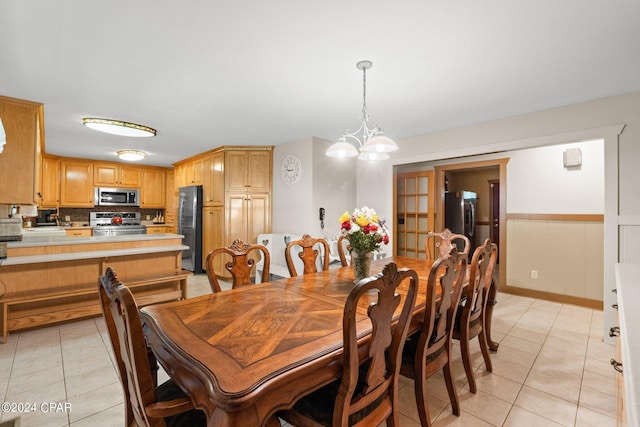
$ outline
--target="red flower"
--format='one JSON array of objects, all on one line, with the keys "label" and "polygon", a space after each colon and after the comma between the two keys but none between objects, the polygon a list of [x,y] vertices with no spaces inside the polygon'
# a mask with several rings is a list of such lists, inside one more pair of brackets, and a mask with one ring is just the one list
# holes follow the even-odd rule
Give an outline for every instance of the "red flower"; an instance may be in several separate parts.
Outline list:
[{"label": "red flower", "polygon": [[348,230],[347,231],[351,229],[351,222],[347,220],[342,223],[341,229],[346,230]]},{"label": "red flower", "polygon": [[384,244],[388,244],[389,242],[389,236],[385,234],[383,238],[383,240]]}]

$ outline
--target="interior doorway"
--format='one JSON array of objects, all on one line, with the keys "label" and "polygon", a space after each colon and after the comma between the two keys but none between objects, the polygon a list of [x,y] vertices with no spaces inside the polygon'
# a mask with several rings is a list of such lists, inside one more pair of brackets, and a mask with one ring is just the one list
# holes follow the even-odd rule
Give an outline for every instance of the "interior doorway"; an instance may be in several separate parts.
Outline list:
[{"label": "interior doorway", "polygon": [[[445,211],[444,200],[445,191],[475,191],[478,195],[478,206],[476,242],[482,243],[484,239],[489,238],[498,245],[498,275],[500,283],[506,283],[506,226],[506,171],[506,166],[509,158],[460,163],[436,166],[434,177],[436,189],[435,194],[435,230],[442,230],[444,226]],[[494,187],[491,187],[490,182],[494,182]]]}]

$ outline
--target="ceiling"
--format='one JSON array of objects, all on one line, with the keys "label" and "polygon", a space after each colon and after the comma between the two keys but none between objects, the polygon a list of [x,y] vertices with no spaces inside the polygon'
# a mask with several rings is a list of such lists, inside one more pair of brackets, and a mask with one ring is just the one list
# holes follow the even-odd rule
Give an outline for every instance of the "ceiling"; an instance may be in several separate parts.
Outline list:
[{"label": "ceiling", "polygon": [[[428,0],[395,2],[375,0],[327,1],[249,1],[245,0],[139,1],[3,0],[0,4],[0,94],[44,103],[46,151],[57,155],[116,161],[115,152],[121,149],[141,149],[150,154],[141,164],[162,166],[221,145],[277,145],[313,136],[334,140],[347,129],[357,128],[362,107],[362,73],[354,66],[359,60],[370,59],[374,67],[367,72],[367,105],[370,119],[396,140],[439,130],[640,90],[640,2],[636,0],[543,0],[523,2],[462,0],[451,2]],[[103,134],[82,126],[82,117],[100,117],[135,122],[158,130],[155,138],[129,138]]]}]

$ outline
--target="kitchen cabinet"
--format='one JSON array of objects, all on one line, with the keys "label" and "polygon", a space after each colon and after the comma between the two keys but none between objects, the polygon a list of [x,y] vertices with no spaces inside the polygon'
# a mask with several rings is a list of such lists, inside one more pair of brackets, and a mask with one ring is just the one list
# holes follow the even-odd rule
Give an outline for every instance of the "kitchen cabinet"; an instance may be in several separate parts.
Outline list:
[{"label": "kitchen cabinet", "polygon": [[171,233],[170,228],[172,227],[165,225],[154,225],[150,226],[146,226],[146,234],[154,234]]},{"label": "kitchen cabinet", "polygon": [[92,230],[91,228],[87,228],[85,229],[67,229],[65,230],[66,236],[71,237],[88,237],[92,236]]},{"label": "kitchen cabinet", "polygon": [[61,186],[60,191],[60,207],[94,207],[93,163],[79,160],[69,160],[63,159],[60,163]]},{"label": "kitchen cabinet", "polygon": [[108,187],[135,188],[140,188],[141,184],[141,171],[139,167],[129,166],[117,164],[99,163],[94,163],[94,175],[93,185],[97,187],[103,186]]},{"label": "kitchen cabinet", "polygon": [[[206,263],[206,259],[209,252],[213,250],[224,246],[223,243],[223,233],[215,231],[224,229],[224,206],[217,206],[215,207],[204,207],[202,220],[203,224],[202,253],[202,262],[203,268],[207,268]],[[214,271],[219,272],[224,271],[223,267],[224,263],[232,259],[225,260],[223,256],[220,256],[216,258],[214,265]]]},{"label": "kitchen cabinet", "polygon": [[225,152],[225,174],[226,190],[230,192],[252,191],[265,192],[269,192],[271,189],[272,152],[268,151],[239,151],[230,150]]},{"label": "kitchen cabinet", "polygon": [[57,207],[60,203],[60,158],[48,155],[42,155],[42,170],[41,177],[42,181],[39,193],[38,194],[38,205],[42,208],[46,208]]},{"label": "kitchen cabinet", "polygon": [[171,226],[168,232],[177,233],[177,199],[178,201],[177,193],[174,182],[175,176],[174,171],[166,170],[165,173],[165,223]]},{"label": "kitchen cabinet", "polygon": [[0,204],[34,204],[38,202],[36,194],[40,189],[40,165],[41,149],[43,142],[44,119],[43,104],[4,96],[0,96],[0,112],[7,141],[0,156]]},{"label": "kitchen cabinet", "polygon": [[223,152],[217,152],[203,159],[203,202],[204,206],[220,206],[224,205],[225,197],[224,157],[225,153]]},{"label": "kitchen cabinet", "polygon": [[[203,266],[208,252],[214,249],[230,245],[234,240],[239,239],[247,243],[256,243],[257,235],[271,232],[272,151],[273,146],[222,146],[192,158],[183,160],[174,164],[175,189],[185,185],[203,185]],[[222,267],[225,261],[223,256],[214,266],[216,275],[222,278],[231,277]],[[201,184],[196,181],[199,172]],[[190,176],[193,181],[187,183]]]},{"label": "kitchen cabinet", "polygon": [[145,168],[141,169],[142,181],[140,208],[165,208],[165,169],[160,169]]}]

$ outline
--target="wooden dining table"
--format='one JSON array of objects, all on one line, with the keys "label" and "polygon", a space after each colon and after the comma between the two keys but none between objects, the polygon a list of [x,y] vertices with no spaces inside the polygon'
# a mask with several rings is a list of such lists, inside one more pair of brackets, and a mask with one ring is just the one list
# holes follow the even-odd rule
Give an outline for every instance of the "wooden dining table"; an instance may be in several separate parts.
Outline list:
[{"label": "wooden dining table", "polygon": [[[179,301],[149,306],[140,309],[145,337],[165,371],[187,394],[197,408],[205,412],[209,426],[255,426],[268,425],[276,420],[273,415],[279,410],[291,407],[300,397],[340,377],[342,357],[342,318],[345,301],[354,284],[352,267],[344,267],[325,271],[253,285]],[[414,330],[418,327],[425,304],[426,283],[432,261],[395,256],[371,262],[371,275],[380,272],[387,263],[394,262],[401,268],[412,268],[418,273],[420,285],[414,312]],[[357,332],[365,349],[370,328],[366,315],[367,301],[363,303]],[[490,331],[491,316],[488,312],[486,328]]]}]

